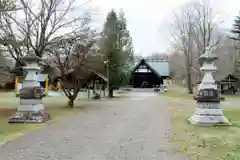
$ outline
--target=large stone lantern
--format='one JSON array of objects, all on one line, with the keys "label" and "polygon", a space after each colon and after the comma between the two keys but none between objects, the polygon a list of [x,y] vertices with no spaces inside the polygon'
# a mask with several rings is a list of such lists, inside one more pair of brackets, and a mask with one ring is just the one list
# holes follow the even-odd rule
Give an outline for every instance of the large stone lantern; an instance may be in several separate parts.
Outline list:
[{"label": "large stone lantern", "polygon": [[193,116],[188,119],[192,124],[207,125],[230,125],[229,121],[225,118],[221,109],[220,105],[220,101],[225,99],[224,98],[219,96],[219,94],[218,89],[212,74],[214,72],[218,69],[217,68],[214,64],[214,61],[217,60],[217,55],[211,53],[210,49],[207,49],[206,53],[200,56],[199,60],[200,64],[203,64],[201,68],[200,69],[204,74],[202,81],[197,90],[197,93],[194,99],[197,101],[197,105],[196,110]]},{"label": "large stone lantern", "polygon": [[23,67],[24,72],[26,72],[26,76],[24,80],[22,89],[20,91],[20,104],[17,109],[17,111],[13,116],[9,118],[9,123],[39,123],[47,121],[50,117],[48,113],[45,112],[43,103],[42,102],[42,91],[39,80],[38,75],[39,75],[41,71],[41,67],[39,66],[39,62],[42,60],[34,54],[30,54],[26,56],[22,59],[26,62],[26,66]]}]

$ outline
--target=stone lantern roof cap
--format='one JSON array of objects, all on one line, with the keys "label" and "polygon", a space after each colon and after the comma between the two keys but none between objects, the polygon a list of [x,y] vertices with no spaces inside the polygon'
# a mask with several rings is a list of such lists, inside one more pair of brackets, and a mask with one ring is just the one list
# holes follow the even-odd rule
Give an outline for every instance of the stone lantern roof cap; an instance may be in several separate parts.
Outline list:
[{"label": "stone lantern roof cap", "polygon": [[31,54],[27,54],[27,55],[23,57],[23,60],[27,62],[38,62],[42,60],[41,58],[37,56],[33,53],[29,53]]},{"label": "stone lantern roof cap", "polygon": [[200,56],[199,60],[204,61],[213,61],[219,58],[218,57],[216,54],[212,54],[212,51],[210,49],[206,49],[206,52]]}]

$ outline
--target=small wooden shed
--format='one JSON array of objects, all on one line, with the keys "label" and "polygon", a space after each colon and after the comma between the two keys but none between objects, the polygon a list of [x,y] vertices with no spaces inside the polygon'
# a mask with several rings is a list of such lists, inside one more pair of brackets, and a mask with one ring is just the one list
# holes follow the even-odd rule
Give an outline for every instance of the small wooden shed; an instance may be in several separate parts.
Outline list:
[{"label": "small wooden shed", "polygon": [[222,94],[234,94],[236,93],[238,89],[237,84],[239,81],[239,79],[235,76],[232,74],[227,74],[229,75],[221,76],[216,76],[215,80],[216,80],[217,85],[218,83],[218,87]]},{"label": "small wooden shed", "polygon": [[[219,91],[223,94],[235,94],[238,90],[237,83],[239,83],[239,79],[235,76],[233,74],[230,74],[226,75],[220,75],[222,76],[218,75],[214,76],[216,84],[217,84]],[[202,81],[198,81],[197,84],[200,84],[201,82]]]}]

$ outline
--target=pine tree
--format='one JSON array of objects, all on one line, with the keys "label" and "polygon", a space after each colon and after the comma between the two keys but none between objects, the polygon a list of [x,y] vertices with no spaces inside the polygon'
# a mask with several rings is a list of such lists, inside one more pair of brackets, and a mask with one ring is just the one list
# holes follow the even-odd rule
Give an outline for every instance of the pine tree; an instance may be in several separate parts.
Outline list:
[{"label": "pine tree", "polygon": [[118,17],[116,13],[113,9],[108,15],[104,26],[103,33],[103,40],[102,38],[103,43],[101,47],[101,52],[105,55],[105,59],[108,63],[109,75],[109,97],[113,97],[113,90],[127,83],[128,81],[128,73],[130,66],[130,57],[132,57],[133,51],[132,43],[131,39],[127,30],[126,23],[123,12],[121,13],[119,17]]},{"label": "pine tree", "polygon": [[233,29],[231,31],[234,35],[234,36],[230,38],[238,41],[240,40],[240,16],[236,16],[235,21],[234,19]]},{"label": "pine tree", "polygon": [[0,12],[6,12],[10,11],[19,10],[17,7],[16,9],[15,0],[1,0],[0,3]]},{"label": "pine tree", "polygon": [[235,21],[234,19],[233,29],[231,31],[233,34],[232,38],[231,36],[230,38],[236,41],[236,48],[238,51],[238,53],[235,57],[235,62],[234,69],[233,73],[238,77],[240,77],[240,71],[239,73],[240,69],[240,45],[239,47],[240,43],[240,16],[236,16]]},{"label": "pine tree", "polygon": [[107,16],[107,17],[106,21],[104,25],[103,36],[103,44],[101,47],[101,51],[105,56],[105,60],[107,61],[107,65],[109,72],[108,79],[109,77],[109,97],[113,97],[113,92],[114,88],[118,85],[118,81],[120,69],[120,62],[117,43],[118,41],[119,32],[117,15],[113,9]]},{"label": "pine tree", "polygon": [[118,19],[120,26],[120,35],[121,33],[120,40],[120,46],[123,60],[124,64],[123,65],[124,69],[122,71],[122,80],[121,84],[124,85],[128,83],[131,74],[131,70],[133,67],[134,63],[133,52],[134,52],[133,48],[132,39],[130,35],[130,33],[127,27],[127,20],[126,20],[124,12],[121,10],[119,14],[119,18]]}]

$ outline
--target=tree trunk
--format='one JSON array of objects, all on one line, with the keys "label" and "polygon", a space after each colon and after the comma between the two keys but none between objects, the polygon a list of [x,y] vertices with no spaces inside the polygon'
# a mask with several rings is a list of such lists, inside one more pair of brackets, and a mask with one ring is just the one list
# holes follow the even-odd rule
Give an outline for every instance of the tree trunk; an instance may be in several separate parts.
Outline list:
[{"label": "tree trunk", "polygon": [[74,106],[74,99],[73,98],[69,98],[68,105],[69,107],[73,108]]},{"label": "tree trunk", "polygon": [[113,89],[111,88],[109,88],[109,92],[108,97],[111,98],[113,97]]},{"label": "tree trunk", "polygon": [[193,94],[193,91],[192,80],[190,71],[188,69],[187,73],[188,71],[187,76],[187,84],[188,90],[188,94]]},{"label": "tree trunk", "polygon": [[74,89],[70,88],[67,88],[63,87],[63,90],[65,94],[69,100],[68,101],[68,106],[73,108],[74,106],[74,102],[77,97],[77,96],[79,92],[80,88],[78,87]]}]

